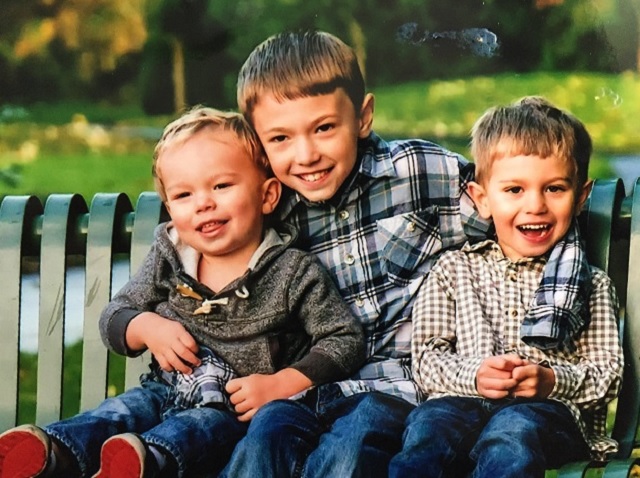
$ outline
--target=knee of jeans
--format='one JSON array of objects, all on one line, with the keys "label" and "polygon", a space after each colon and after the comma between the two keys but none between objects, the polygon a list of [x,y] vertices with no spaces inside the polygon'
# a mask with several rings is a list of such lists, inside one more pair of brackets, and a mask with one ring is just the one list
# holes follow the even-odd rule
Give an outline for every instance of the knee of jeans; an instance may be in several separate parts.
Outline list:
[{"label": "knee of jeans", "polygon": [[403,399],[384,393],[368,393],[363,398],[356,410],[365,420],[380,420],[383,422],[403,422],[415,406]]}]

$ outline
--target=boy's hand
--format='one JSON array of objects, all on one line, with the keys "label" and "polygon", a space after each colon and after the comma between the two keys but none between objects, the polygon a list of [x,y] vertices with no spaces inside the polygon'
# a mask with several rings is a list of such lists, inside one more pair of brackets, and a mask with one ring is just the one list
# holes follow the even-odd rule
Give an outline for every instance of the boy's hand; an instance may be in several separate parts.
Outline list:
[{"label": "boy's hand", "polygon": [[286,368],[272,375],[256,374],[230,380],[226,386],[226,390],[230,395],[230,400],[239,416],[238,420],[244,422],[250,421],[261,406],[273,400],[287,398],[300,392],[311,386],[312,382],[302,373],[292,368]]},{"label": "boy's hand", "polygon": [[476,389],[480,395],[490,399],[500,399],[509,396],[518,383],[516,379],[512,376],[512,372],[526,363],[518,356],[514,354],[492,356],[484,359],[478,370],[476,377]]},{"label": "boy's hand", "polygon": [[553,390],[555,383],[555,374],[551,368],[542,366],[537,364],[527,363],[525,365],[517,367],[513,370],[512,376],[518,382],[512,392],[513,396],[532,398],[547,398]]},{"label": "boy's hand", "polygon": [[195,340],[182,324],[151,312],[143,312],[134,318],[129,324],[126,331],[126,339],[128,347],[133,350],[140,350],[147,347],[154,356],[162,369],[169,372],[178,371],[188,374],[192,373],[192,366],[200,365],[200,359],[196,356],[198,346]]}]

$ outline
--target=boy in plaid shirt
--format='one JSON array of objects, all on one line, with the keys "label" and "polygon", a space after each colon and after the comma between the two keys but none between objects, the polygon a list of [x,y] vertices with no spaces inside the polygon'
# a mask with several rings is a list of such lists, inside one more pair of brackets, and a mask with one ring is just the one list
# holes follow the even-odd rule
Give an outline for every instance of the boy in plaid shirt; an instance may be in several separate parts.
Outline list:
[{"label": "boy in plaid shirt", "polygon": [[592,140],[581,122],[540,97],[527,97],[509,106],[490,109],[478,120],[472,131],[472,152],[476,162],[476,182],[470,183],[468,188],[482,216],[493,219],[497,239],[466,244],[462,249],[442,254],[417,296],[413,311],[412,364],[414,379],[429,398],[408,416],[402,452],[392,459],[389,472],[392,477],[543,477],[547,468],[554,468],[573,460],[588,458],[590,450],[596,459],[616,450],[616,443],[604,435],[607,404],[617,395],[621,381],[623,361],[617,326],[617,298],[611,279],[601,270],[591,267],[590,293],[563,316],[551,321],[540,317],[534,296],[544,270],[555,253],[554,246],[573,231],[576,218],[592,187],[587,175]]},{"label": "boy in plaid shirt", "polygon": [[[491,221],[481,218],[466,191],[467,182],[473,178],[473,163],[431,142],[419,139],[386,141],[373,131],[374,96],[366,91],[363,77],[354,50],[330,33],[313,31],[279,33],[269,38],[254,49],[239,72],[238,106],[257,132],[275,175],[285,186],[276,214],[281,220],[299,230],[298,247],[316,254],[335,280],[342,295],[364,327],[367,362],[347,380],[320,386],[299,402],[276,400],[264,406],[253,418],[246,437],[238,445],[223,475],[235,478],[303,476],[308,477],[386,476],[390,458],[400,450],[406,416],[423,397],[411,374],[411,310],[418,290],[437,258],[444,250],[459,247],[472,237],[485,238]],[[539,292],[543,317],[565,313],[565,305],[582,292],[582,275],[573,277],[573,268],[589,270],[582,249],[561,241],[558,245],[562,262],[570,265],[563,274],[547,273]]]}]

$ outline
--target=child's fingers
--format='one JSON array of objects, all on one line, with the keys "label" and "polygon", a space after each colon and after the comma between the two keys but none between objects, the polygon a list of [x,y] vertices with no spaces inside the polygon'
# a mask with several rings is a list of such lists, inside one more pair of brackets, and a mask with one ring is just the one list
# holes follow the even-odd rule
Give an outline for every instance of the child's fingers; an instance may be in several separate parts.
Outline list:
[{"label": "child's fingers", "polygon": [[237,419],[242,422],[247,422],[251,420],[257,411],[257,409],[251,409],[251,410],[238,416]]},{"label": "child's fingers", "polygon": [[225,387],[225,389],[230,395],[234,394],[242,388],[242,382],[241,378],[235,378],[237,379],[232,379],[228,381]]},{"label": "child's fingers", "polygon": [[185,330],[184,329],[184,333],[180,334],[178,338],[179,340],[188,350],[194,354],[198,352],[199,348],[196,341],[190,333]]},{"label": "child's fingers", "polygon": [[189,349],[180,344],[174,351],[177,357],[184,363],[191,366],[198,366],[201,364],[201,360]]}]

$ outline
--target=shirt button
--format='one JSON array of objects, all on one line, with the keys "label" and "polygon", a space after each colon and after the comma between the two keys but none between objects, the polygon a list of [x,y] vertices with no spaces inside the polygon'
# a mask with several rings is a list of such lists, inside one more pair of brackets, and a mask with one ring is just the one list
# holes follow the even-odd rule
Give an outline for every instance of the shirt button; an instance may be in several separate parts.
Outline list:
[{"label": "shirt button", "polygon": [[354,256],[351,254],[347,254],[344,259],[346,264],[350,265],[354,264],[355,260]]},{"label": "shirt button", "polygon": [[357,307],[363,307],[364,305],[364,300],[362,298],[358,297],[357,299],[356,297],[355,303]]},{"label": "shirt button", "polygon": [[412,232],[414,232],[416,228],[416,224],[413,222],[409,222],[406,227],[407,231]]},{"label": "shirt button", "polygon": [[512,271],[509,274],[509,279],[513,282],[517,282],[517,273]]},{"label": "shirt button", "polygon": [[345,220],[349,218],[350,215],[348,211],[346,210],[342,210],[341,212],[340,210],[339,216],[341,220]]},{"label": "shirt button", "polygon": [[510,312],[511,316],[516,317],[518,315],[518,311],[516,309],[512,309]]}]

